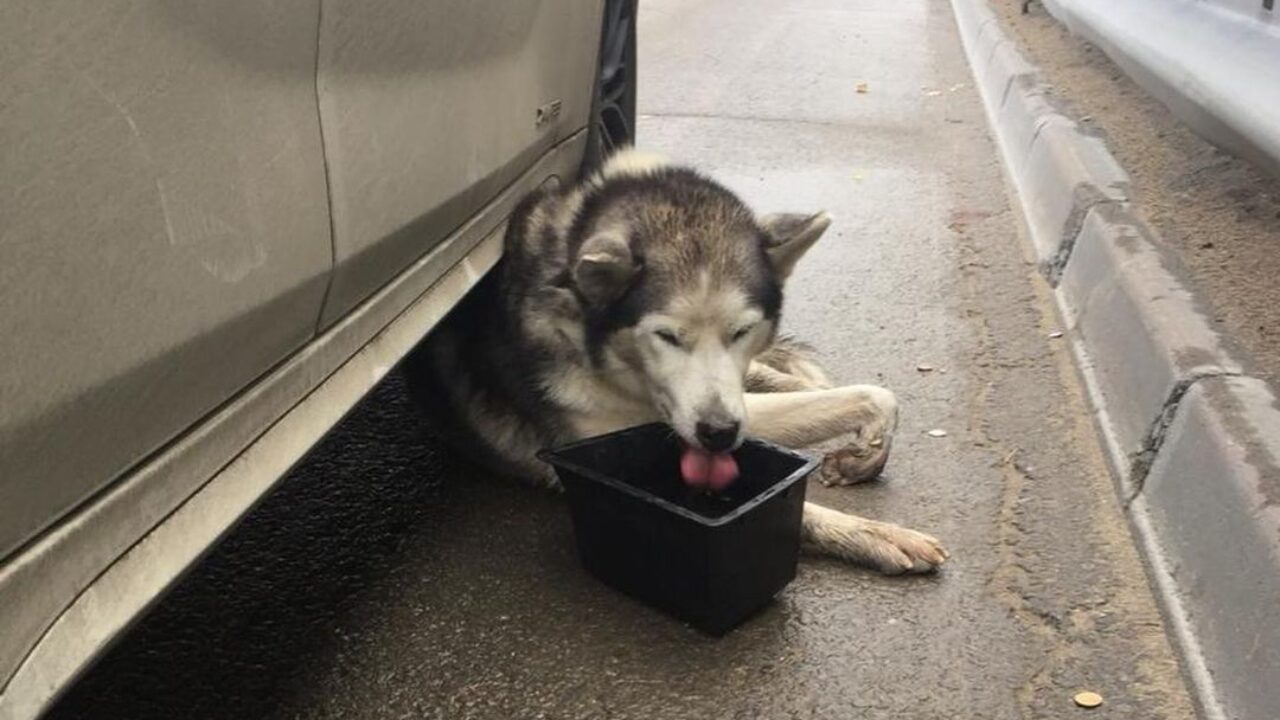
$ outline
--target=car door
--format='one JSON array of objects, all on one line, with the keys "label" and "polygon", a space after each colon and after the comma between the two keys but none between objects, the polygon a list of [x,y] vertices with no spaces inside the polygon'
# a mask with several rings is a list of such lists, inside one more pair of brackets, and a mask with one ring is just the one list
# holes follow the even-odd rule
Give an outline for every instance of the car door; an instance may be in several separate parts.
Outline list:
[{"label": "car door", "polygon": [[319,0],[8,0],[0,5],[0,341],[0,558],[171,440],[313,337],[332,260],[327,199],[314,83]]},{"label": "car door", "polygon": [[582,128],[589,117],[603,3],[579,0],[326,0],[323,11],[318,84],[333,207],[335,273],[322,321],[326,325],[337,320],[449,234],[556,143]]}]

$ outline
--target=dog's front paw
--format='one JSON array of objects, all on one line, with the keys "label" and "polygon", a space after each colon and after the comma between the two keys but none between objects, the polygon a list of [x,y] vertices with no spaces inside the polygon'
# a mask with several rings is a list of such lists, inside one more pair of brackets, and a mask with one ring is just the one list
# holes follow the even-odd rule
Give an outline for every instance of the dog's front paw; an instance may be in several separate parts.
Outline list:
[{"label": "dog's front paw", "polygon": [[937,539],[925,534],[896,525],[850,515],[806,501],[804,508],[802,527],[805,549],[876,569],[885,574],[926,573],[935,571],[947,560],[948,554]]},{"label": "dog's front paw", "polygon": [[866,440],[860,435],[847,445],[825,455],[819,469],[819,480],[826,486],[858,484],[875,479],[881,474],[887,462],[893,436],[886,434],[882,434]]},{"label": "dog's front paw", "polygon": [[897,424],[897,403],[893,393],[882,388],[871,388],[874,390],[861,410],[861,422],[846,445],[825,455],[819,470],[819,478],[825,486],[856,484],[873,480],[881,474],[887,462],[892,443],[893,432]]},{"label": "dog's front paw", "polygon": [[937,539],[929,535],[893,524],[869,521],[862,531],[865,535],[865,555],[863,559],[884,574],[896,575],[907,573],[930,573],[936,571],[950,556]]}]

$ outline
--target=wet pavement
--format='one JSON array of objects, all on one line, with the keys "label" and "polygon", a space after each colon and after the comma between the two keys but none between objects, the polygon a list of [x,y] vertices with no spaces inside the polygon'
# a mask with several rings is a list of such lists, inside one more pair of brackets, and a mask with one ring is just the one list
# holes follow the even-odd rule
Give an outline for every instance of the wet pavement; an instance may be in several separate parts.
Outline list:
[{"label": "wet pavement", "polygon": [[[898,392],[904,417],[884,481],[850,489],[809,488],[811,497],[863,515],[907,524],[942,537],[953,559],[937,577],[885,578],[828,560],[803,561],[798,579],[762,614],[722,639],[710,639],[595,583],[576,566],[568,517],[560,498],[492,479],[442,450],[421,431],[394,374],[51,713],[59,718],[931,718],[1193,718],[1194,714],[1090,425],[1048,298],[1025,251],[946,2],[917,0],[888,3],[644,0],[641,12],[641,144],[706,168],[764,211],[827,209],[837,221],[792,278],[785,310],[787,330],[816,345],[838,380],[882,383]],[[1087,689],[1101,693],[1106,704],[1089,712],[1072,705],[1072,694]]]}]

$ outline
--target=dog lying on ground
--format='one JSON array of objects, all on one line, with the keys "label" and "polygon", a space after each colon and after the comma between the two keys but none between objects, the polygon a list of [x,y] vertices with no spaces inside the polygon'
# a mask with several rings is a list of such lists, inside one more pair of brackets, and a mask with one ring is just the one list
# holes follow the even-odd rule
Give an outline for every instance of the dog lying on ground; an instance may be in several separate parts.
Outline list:
[{"label": "dog lying on ground", "polygon": [[[839,439],[843,446],[825,456],[819,471],[827,484],[853,484],[877,477],[887,460],[898,415],[893,393],[872,385],[835,386],[800,346],[777,336],[785,279],[831,223],[827,214],[755,216],[733,193],[697,172],[630,149],[617,155],[597,174],[570,188],[537,191],[523,201],[510,219],[502,262],[410,358],[412,387],[422,406],[445,412],[440,430],[496,471],[555,487],[555,473],[535,457],[538,449],[653,421],[666,422],[686,445],[680,471],[689,484],[725,481],[737,473],[730,453],[747,433],[795,449]],[[802,538],[808,549],[894,574],[935,571],[948,556],[936,539],[915,531],[805,503]]]}]

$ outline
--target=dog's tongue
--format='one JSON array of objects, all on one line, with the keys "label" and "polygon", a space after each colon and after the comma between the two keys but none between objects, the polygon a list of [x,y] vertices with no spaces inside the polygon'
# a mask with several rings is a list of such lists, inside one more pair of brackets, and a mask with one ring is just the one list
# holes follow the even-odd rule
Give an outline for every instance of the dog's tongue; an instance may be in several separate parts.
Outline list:
[{"label": "dog's tongue", "polygon": [[739,469],[736,461],[730,453],[711,453],[702,449],[686,445],[681,457],[680,466],[682,480],[689,486],[697,488],[706,488],[716,491],[722,490],[732,483],[739,475]]}]

